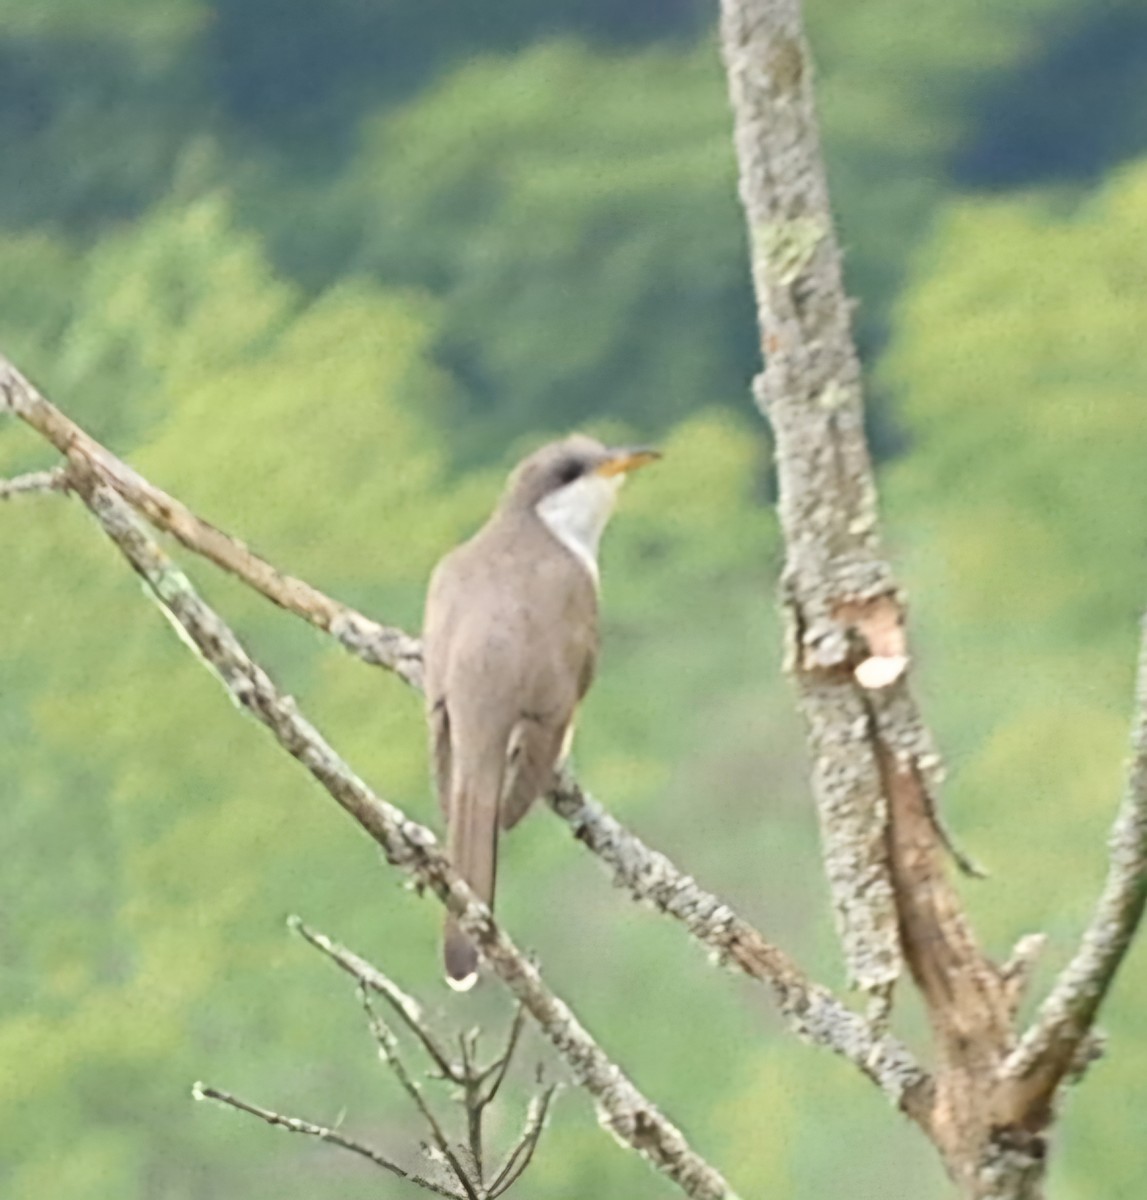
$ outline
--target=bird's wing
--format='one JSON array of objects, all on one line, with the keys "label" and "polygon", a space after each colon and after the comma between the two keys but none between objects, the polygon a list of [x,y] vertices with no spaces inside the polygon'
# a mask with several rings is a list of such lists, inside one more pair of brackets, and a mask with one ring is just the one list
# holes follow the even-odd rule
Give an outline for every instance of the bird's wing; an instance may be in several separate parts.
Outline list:
[{"label": "bird's wing", "polygon": [[445,697],[432,705],[428,705],[428,724],[430,739],[430,756],[436,792],[444,820],[449,817],[449,802],[452,774],[452,759],[451,734],[449,714]]},{"label": "bird's wing", "polygon": [[501,810],[501,826],[507,830],[519,822],[534,801],[552,786],[554,773],[571,737],[577,707],[593,679],[598,644],[597,593],[592,579],[572,554],[549,557],[546,585],[539,590],[535,617],[541,630],[531,640],[535,650],[529,679],[522,698],[521,715],[511,739],[511,752]]},{"label": "bird's wing", "polygon": [[501,800],[500,815],[501,827],[506,830],[512,829],[526,813],[536,798],[548,790],[552,782],[554,769],[558,762],[569,725],[558,725],[533,719],[522,719],[518,724],[511,739],[506,786]]},{"label": "bird's wing", "polygon": [[422,638],[425,703],[429,737],[430,760],[437,794],[444,818],[448,817],[452,770],[451,722],[447,691],[449,668],[457,622],[458,597],[464,594],[465,559],[455,550],[442,559],[431,576],[425,603]]}]

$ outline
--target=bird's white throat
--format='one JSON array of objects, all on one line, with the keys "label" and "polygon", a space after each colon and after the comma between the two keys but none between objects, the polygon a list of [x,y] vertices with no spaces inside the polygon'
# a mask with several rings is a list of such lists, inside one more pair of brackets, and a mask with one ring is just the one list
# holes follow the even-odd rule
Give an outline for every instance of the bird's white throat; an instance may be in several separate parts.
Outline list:
[{"label": "bird's white throat", "polygon": [[597,558],[600,539],[612,513],[621,486],[626,478],[623,474],[604,476],[589,472],[546,496],[536,505],[536,511],[553,535],[575,555],[587,569],[596,585],[600,579]]}]

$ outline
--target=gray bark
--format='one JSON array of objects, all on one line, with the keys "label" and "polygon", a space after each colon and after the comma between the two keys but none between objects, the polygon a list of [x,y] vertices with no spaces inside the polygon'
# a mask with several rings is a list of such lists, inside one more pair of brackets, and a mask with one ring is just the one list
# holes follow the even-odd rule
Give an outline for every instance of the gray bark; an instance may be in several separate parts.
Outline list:
[{"label": "gray bark", "polygon": [[897,589],[880,551],[871,468],[864,436],[860,372],[849,329],[850,307],[844,293],[813,104],[810,66],[796,0],[727,0],[722,6],[722,44],[734,116],[741,199],[746,213],[766,369],[757,384],[758,402],[773,426],[780,493],[779,514],[787,548],[782,588],[790,635],[789,658],[808,732],[826,868],[847,965],[854,983],[869,991],[886,990],[898,977],[901,965],[896,906],[884,843],[887,811],[879,764],[871,742],[867,701],[851,675],[858,663],[853,629],[841,610],[895,596]]}]

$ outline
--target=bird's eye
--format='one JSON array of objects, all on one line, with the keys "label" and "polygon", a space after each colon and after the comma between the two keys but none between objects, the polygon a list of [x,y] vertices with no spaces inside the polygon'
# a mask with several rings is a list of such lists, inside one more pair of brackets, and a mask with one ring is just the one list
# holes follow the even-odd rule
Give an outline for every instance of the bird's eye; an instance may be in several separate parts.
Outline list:
[{"label": "bird's eye", "polygon": [[562,486],[571,483],[584,473],[584,464],[576,460],[571,459],[561,465],[559,473],[559,479]]}]

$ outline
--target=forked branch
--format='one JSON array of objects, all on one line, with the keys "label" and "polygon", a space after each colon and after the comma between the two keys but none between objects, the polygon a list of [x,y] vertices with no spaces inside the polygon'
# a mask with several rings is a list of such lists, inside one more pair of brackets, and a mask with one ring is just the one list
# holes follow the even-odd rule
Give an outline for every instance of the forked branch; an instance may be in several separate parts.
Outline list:
[{"label": "forked branch", "polygon": [[[787,549],[782,596],[790,624],[789,664],[808,726],[825,859],[846,954],[856,982],[879,993],[895,979],[901,952],[926,1003],[938,1063],[929,1128],[951,1174],[971,1197],[1033,1200],[1041,1194],[1051,1095],[1074,1061],[1143,911],[1147,844],[1142,683],[1132,778],[1113,840],[1112,874],[1088,936],[1014,1056],[1013,1018],[1023,970],[1000,971],[983,953],[946,870],[949,846],[935,806],[940,762],[910,689],[905,604],[879,539],[875,481],[864,431],[862,386],[824,169],[800,0],[722,0],[721,36],[735,126],[741,197],[748,224],[764,369],[755,393],[775,435],[780,521]],[[1017,1103],[1016,1078],[1023,1075],[1037,1104]]]},{"label": "forked branch", "polygon": [[897,1107],[927,1130],[931,1117],[933,1082],[904,1045],[850,1009],[825,988],[811,981],[782,949],[768,942],[754,927],[660,853],[651,849],[582,791],[572,778],[565,776],[549,799],[552,809],[568,823],[576,837],[611,870],[614,880],[636,899],[677,920],[722,962],[767,986],[792,1033],[847,1059],[882,1089]]},{"label": "forked branch", "polygon": [[[423,1189],[453,1200],[493,1200],[509,1191],[524,1174],[540,1139],[556,1086],[543,1084],[538,1067],[538,1089],[529,1103],[522,1131],[493,1175],[486,1179],[483,1120],[485,1109],[492,1102],[517,1047],[523,1011],[519,1004],[502,1050],[489,1065],[479,1066],[469,1037],[458,1036],[463,1049],[460,1061],[453,1061],[442,1039],[426,1018],[420,1005],[373,965],[292,917],[288,925],[355,979],[359,998],[380,1056],[415,1109],[431,1140],[421,1148],[432,1164],[430,1172],[415,1171],[343,1131],[273,1111],[199,1082],[192,1087],[195,1099],[210,1100],[254,1116],[275,1127],[315,1138],[357,1155]],[[450,1089],[452,1106],[462,1110],[461,1123],[466,1131],[466,1142],[452,1140],[442,1119],[407,1065],[398,1039],[371,999],[380,996],[436,1068],[430,1078]]]}]

